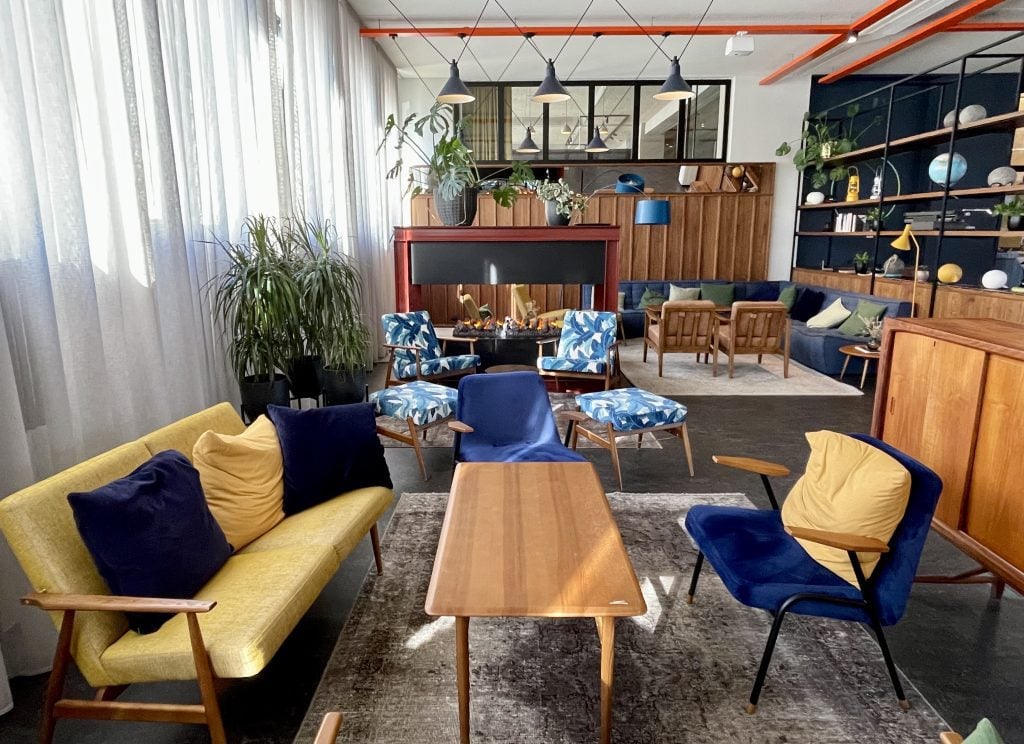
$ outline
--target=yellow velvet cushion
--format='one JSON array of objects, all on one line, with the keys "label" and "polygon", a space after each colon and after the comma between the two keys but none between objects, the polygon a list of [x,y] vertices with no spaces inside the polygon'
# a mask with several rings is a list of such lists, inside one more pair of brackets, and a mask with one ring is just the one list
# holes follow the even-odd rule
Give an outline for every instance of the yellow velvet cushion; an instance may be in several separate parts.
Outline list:
[{"label": "yellow velvet cushion", "polygon": [[[792,488],[782,508],[782,522],[788,526],[809,528],[875,538],[887,543],[901,520],[909,497],[911,478],[909,472],[891,456],[868,444],[835,432],[819,431],[805,434],[812,448],[805,473]],[[855,586],[857,581],[846,551],[799,539],[801,545],[813,559]],[[858,554],[866,577],[871,575],[879,559],[878,553]]]},{"label": "yellow velvet cushion", "polygon": [[266,416],[260,416],[242,434],[232,435],[208,431],[199,437],[193,450],[193,462],[199,473],[206,499],[211,511],[223,530],[228,541],[236,551],[267,532],[284,519],[283,504],[283,460],[275,427]]}]

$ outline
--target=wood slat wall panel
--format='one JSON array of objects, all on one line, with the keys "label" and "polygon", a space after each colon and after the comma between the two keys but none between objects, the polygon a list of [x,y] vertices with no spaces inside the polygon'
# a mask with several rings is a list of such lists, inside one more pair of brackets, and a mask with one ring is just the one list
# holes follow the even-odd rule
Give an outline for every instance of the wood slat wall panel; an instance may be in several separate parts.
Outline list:
[{"label": "wood slat wall panel", "polygon": [[[895,299],[911,302],[913,298],[913,283],[907,280],[876,277],[873,294],[880,297]],[[931,297],[933,290],[933,284],[920,282],[917,287],[916,300],[916,317],[922,318],[929,317],[931,304]]]},{"label": "wood slat wall panel", "polygon": [[804,268],[793,268],[791,276],[793,282],[859,293],[869,293],[871,286],[871,275],[848,274]]},{"label": "wood slat wall panel", "polygon": [[934,312],[935,317],[991,318],[1024,324],[1024,295],[949,286],[938,286],[937,291]]}]

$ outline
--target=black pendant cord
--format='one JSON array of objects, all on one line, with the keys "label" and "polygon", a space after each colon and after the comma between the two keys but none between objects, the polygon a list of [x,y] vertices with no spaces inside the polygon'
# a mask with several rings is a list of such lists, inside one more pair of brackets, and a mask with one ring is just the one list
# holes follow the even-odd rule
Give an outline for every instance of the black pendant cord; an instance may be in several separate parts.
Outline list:
[{"label": "black pendant cord", "polygon": [[678,59],[682,59],[685,54],[697,31],[701,26],[712,6],[715,0],[709,0],[704,12],[700,18],[694,30],[690,35],[683,49],[678,56]]},{"label": "black pendant cord", "polygon": [[[652,52],[631,83],[626,88],[621,97],[611,109],[613,113],[622,102],[632,91],[634,86],[638,81],[657,53],[660,51],[664,54],[662,47],[667,41],[670,35],[666,32],[663,36],[664,38],[660,44],[655,42],[656,50]],[[595,111],[595,119],[597,115]],[[605,110],[608,111],[607,107]]]},{"label": "black pendant cord", "polygon": [[387,0],[388,2],[402,17],[420,36],[425,41],[437,52],[446,63],[450,61],[447,55],[444,54],[404,13],[392,0]]},{"label": "black pendant cord", "polygon": [[647,30],[626,8],[620,0],[615,0],[616,3],[620,8],[643,33],[669,61],[672,61],[671,57],[665,52],[657,42],[655,42]]},{"label": "black pendant cord", "polygon": [[582,22],[593,4],[594,0],[590,0],[590,1],[579,18],[572,30],[553,59],[553,62],[557,62],[569,42]]},{"label": "black pendant cord", "polygon": [[456,64],[461,61],[462,57],[468,48],[470,41],[478,27],[484,13],[489,4],[490,0],[485,0],[484,4],[469,35],[465,38],[463,47],[456,60]]},{"label": "black pendant cord", "polygon": [[393,41],[397,49],[413,71],[416,76],[427,90],[430,95],[434,97],[435,93],[425,81],[419,73],[417,68],[413,64],[399,44],[397,40],[397,34],[391,34],[390,37]]},{"label": "black pendant cord", "polygon": [[[475,54],[472,49],[468,50],[471,55],[489,83],[494,83],[501,80],[525,44],[527,40],[525,36],[516,51],[508,61],[496,80],[491,78],[482,64]],[[510,108],[511,113],[524,128],[535,128],[537,122],[543,114],[536,119],[532,125],[527,125],[517,113]],[[481,107],[487,102],[497,89],[496,85],[489,89],[487,95],[480,102],[477,106]]]},{"label": "black pendant cord", "polygon": [[532,38],[533,35],[523,31],[519,25],[504,7],[500,1],[501,0],[494,0],[495,3],[517,30],[530,44],[544,62],[547,62],[547,58],[539,48]]}]

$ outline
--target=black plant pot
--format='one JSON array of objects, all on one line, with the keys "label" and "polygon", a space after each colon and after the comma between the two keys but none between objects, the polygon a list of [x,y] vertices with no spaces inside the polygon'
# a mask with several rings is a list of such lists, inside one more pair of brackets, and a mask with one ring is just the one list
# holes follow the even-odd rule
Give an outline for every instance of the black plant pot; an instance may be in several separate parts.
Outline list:
[{"label": "black plant pot", "polygon": [[856,274],[868,274],[868,266],[867,262],[862,262],[854,261],[854,267]]},{"label": "black plant pot", "polygon": [[313,355],[306,355],[291,360],[288,366],[288,374],[289,386],[295,398],[317,398],[321,392],[320,378],[322,370],[322,362],[321,357]]},{"label": "black plant pot", "polygon": [[285,406],[290,404],[288,381],[284,374],[275,374],[273,381],[269,381],[266,376],[246,376],[239,384],[243,414],[246,419],[253,421],[259,416],[267,413],[267,406],[271,404]]},{"label": "black plant pot", "polygon": [[1021,230],[1024,225],[1024,216],[1020,215],[1013,215],[1007,217],[1007,229],[1013,231]]},{"label": "black plant pot", "polygon": [[466,226],[471,225],[475,218],[477,210],[478,194],[478,189],[467,187],[461,193],[450,199],[443,197],[436,191],[434,195],[435,205],[439,218],[445,226]]},{"label": "black plant pot", "polygon": [[352,370],[323,368],[321,378],[321,384],[325,405],[342,405],[363,402],[366,398],[366,371],[363,367]]},{"label": "black plant pot", "polygon": [[548,226],[565,226],[569,225],[570,219],[570,215],[566,215],[560,214],[557,210],[557,203],[554,201],[547,201],[545,204],[545,209],[546,221]]}]

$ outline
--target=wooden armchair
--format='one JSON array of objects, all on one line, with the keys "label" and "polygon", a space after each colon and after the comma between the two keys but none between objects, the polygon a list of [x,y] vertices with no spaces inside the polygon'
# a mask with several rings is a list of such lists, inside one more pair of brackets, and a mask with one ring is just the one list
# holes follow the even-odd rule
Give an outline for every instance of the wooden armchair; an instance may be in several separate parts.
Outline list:
[{"label": "wooden armchair", "polygon": [[[606,390],[610,389],[619,375],[619,365],[616,335],[616,314],[611,312],[569,310],[566,314],[559,339],[546,339],[538,342],[538,354],[537,367],[540,375],[558,378],[587,379],[602,379]],[[544,356],[544,345],[557,342],[555,356]]]},{"label": "wooden armchair", "polygon": [[663,376],[663,356],[668,353],[696,353],[699,362],[701,354],[714,354],[713,373],[717,374],[717,353],[715,349],[715,340],[718,324],[714,303],[710,301],[669,301],[661,305],[660,312],[650,309],[644,315],[643,362],[647,361],[648,347],[658,353],[658,377]]},{"label": "wooden armchair", "polygon": [[431,381],[476,373],[480,357],[474,353],[474,340],[470,338],[453,340],[468,343],[469,354],[445,356],[427,311],[417,312],[384,314],[381,319],[385,338],[385,346],[389,353],[385,387],[403,384],[414,380]]},{"label": "wooden armchair", "polygon": [[782,354],[784,362],[784,377],[788,378],[790,356],[791,326],[787,308],[781,302],[735,302],[732,306],[729,320],[720,324],[717,335],[716,348],[728,354],[728,377],[733,378],[735,356],[756,354],[759,365],[764,354]]}]

